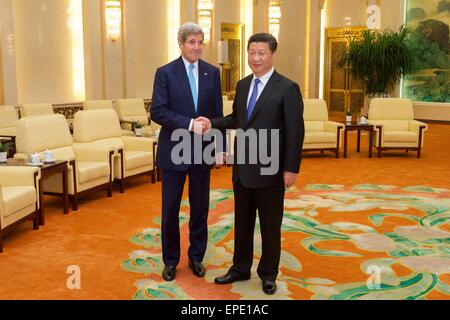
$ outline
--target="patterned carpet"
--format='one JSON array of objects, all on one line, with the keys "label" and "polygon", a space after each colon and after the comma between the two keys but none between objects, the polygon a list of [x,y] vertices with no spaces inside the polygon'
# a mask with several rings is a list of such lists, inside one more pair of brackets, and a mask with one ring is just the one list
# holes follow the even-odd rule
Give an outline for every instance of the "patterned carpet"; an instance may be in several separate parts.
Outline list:
[{"label": "patterned carpet", "polygon": [[[213,283],[214,276],[225,273],[232,260],[234,211],[230,167],[212,171],[211,186],[213,191],[209,221],[210,240],[205,260],[207,273],[205,278],[196,278],[188,267],[187,255],[188,239],[187,224],[189,207],[182,207],[181,258],[175,283],[163,283],[159,232],[161,211],[161,183],[149,184],[149,177],[143,176],[126,182],[126,192],[121,194],[116,185],[111,199],[103,192],[93,193],[80,200],[79,210],[63,215],[61,198],[45,196],[46,224],[37,231],[32,230],[31,222],[22,223],[4,239],[4,252],[0,254],[0,299],[88,299],[213,299],[354,299],[407,299],[450,300],[450,269],[450,212],[450,125],[429,124],[421,159],[417,159],[414,152],[395,151],[385,152],[382,158],[367,158],[367,135],[362,134],[361,153],[356,152],[356,132],[349,133],[348,157],[337,159],[330,153],[305,153],[296,188],[288,191],[283,224],[282,256],[277,295],[268,297],[262,293],[260,281],[253,270],[251,280],[231,285],[218,286]],[[80,269],[80,289],[70,289],[68,283],[73,265]],[[260,256],[259,231],[256,232],[255,268]],[[189,195],[185,187],[184,200]]]},{"label": "patterned carpet", "polygon": [[[268,297],[261,290],[261,283],[253,269],[252,280],[225,286],[216,286],[216,291],[223,293],[223,298],[254,299],[350,299],[450,299],[450,291],[450,190],[419,186],[399,187],[391,185],[359,184],[349,187],[341,185],[313,184],[305,186],[304,190],[291,189],[286,195],[285,210],[282,228],[282,252],[278,282],[279,289],[276,295]],[[123,270],[140,274],[140,279],[135,282],[136,292],[133,299],[195,299],[190,294],[193,289],[192,277],[177,277],[176,282],[164,282],[160,276],[163,265],[161,254],[160,228],[150,228],[130,237],[129,241],[139,248],[129,254],[129,258],[122,262]],[[215,189],[211,194],[208,247],[204,262],[207,269],[206,277],[196,281],[196,288],[213,283],[215,277],[227,270],[232,260],[233,244],[233,190]],[[261,252],[261,240],[257,224],[255,235],[254,269],[258,263]],[[188,203],[184,200],[180,221],[183,235],[187,233]],[[155,218],[154,224],[160,224],[160,218]]]}]

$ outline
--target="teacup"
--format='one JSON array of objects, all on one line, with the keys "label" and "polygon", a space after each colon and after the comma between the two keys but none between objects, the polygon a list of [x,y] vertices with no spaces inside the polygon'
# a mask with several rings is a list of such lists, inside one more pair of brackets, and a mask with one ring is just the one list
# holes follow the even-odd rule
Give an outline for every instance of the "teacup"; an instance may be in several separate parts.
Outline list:
[{"label": "teacup", "polygon": [[44,152],[44,162],[48,163],[53,162],[54,162],[53,152],[52,154],[52,152],[47,150],[47,151]]},{"label": "teacup", "polygon": [[31,164],[35,165],[39,165],[41,163],[39,154],[35,153],[36,154],[32,154],[31,157]]}]

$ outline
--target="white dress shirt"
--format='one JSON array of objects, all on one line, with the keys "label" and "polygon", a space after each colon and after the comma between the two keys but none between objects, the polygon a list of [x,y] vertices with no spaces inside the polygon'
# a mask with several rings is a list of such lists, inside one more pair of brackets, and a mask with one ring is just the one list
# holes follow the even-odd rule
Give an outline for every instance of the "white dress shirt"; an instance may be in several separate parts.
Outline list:
[{"label": "white dress shirt", "polygon": [[[262,76],[258,78],[260,81],[259,85],[258,86],[258,93],[256,102],[259,98],[265,87],[275,70],[273,66],[272,69],[268,72]],[[247,108],[251,97],[253,90],[255,82],[255,79],[257,79],[256,75],[253,75],[253,78],[249,89],[247,101]]]}]

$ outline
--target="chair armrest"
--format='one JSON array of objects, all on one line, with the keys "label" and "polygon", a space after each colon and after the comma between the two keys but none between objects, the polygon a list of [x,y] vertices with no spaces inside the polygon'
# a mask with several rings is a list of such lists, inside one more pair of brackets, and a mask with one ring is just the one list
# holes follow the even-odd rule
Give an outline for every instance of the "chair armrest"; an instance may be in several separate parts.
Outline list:
[{"label": "chair armrest", "polygon": [[[30,186],[35,187],[35,182],[37,187],[37,182],[40,178],[40,170],[38,167],[16,166],[18,167],[8,166],[0,166],[0,183],[5,186]],[[37,177],[35,181],[35,179],[35,172]]]},{"label": "chair armrest", "polygon": [[120,124],[131,124],[131,131],[133,131],[134,133],[135,129],[135,125],[137,122],[138,121],[126,120],[119,120],[120,122]]},{"label": "chair armrest", "polygon": [[124,148],[125,150],[136,151],[147,151],[151,152],[153,149],[153,143],[158,141],[158,140],[154,138],[141,137],[121,136],[122,140],[124,144]]},{"label": "chair armrest", "polygon": [[379,131],[378,127],[384,127],[384,125],[383,121],[377,120],[368,120],[368,124],[374,126],[374,131],[378,132]]},{"label": "chair armrest", "polygon": [[335,133],[337,132],[337,128],[339,128],[343,129],[345,126],[344,124],[332,121],[325,121],[325,131],[333,133]]},{"label": "chair armrest", "polygon": [[16,159],[22,160],[26,160],[27,159],[27,155],[23,153],[16,153],[13,158]]},{"label": "chair armrest", "polygon": [[89,161],[98,162],[109,162],[111,157],[114,152],[114,148],[110,147],[101,147],[87,144],[73,143],[72,147],[75,153],[77,161],[84,161],[91,162]]},{"label": "chair armrest", "polygon": [[416,120],[412,120],[410,121],[409,122],[409,131],[412,131],[418,134],[419,134],[420,128],[424,128],[423,129],[425,132],[428,128],[427,124]]}]

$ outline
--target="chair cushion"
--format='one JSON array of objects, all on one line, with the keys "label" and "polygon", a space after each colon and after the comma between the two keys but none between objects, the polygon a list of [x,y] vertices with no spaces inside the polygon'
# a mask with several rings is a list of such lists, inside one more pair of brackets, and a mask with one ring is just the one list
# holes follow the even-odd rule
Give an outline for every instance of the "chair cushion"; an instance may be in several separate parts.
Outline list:
[{"label": "chair cushion", "polygon": [[78,143],[85,143],[108,138],[120,137],[122,134],[118,117],[116,113],[113,109],[99,109],[101,110],[81,111],[77,112],[74,119],[74,141]]},{"label": "chair cushion", "polygon": [[405,120],[384,120],[380,122],[383,124],[384,128],[384,130],[389,131],[409,131],[409,121]]},{"label": "chair cushion", "polygon": [[325,131],[325,125],[324,121],[304,121],[305,131],[306,132],[321,132]]},{"label": "chair cushion", "polygon": [[126,170],[130,170],[152,164],[153,160],[153,157],[151,152],[143,151],[125,151],[125,166]]},{"label": "chair cushion", "polygon": [[29,186],[3,186],[2,188],[5,212],[5,217],[7,217],[22,209],[34,204],[37,200],[36,195],[36,188]]},{"label": "chair cushion", "polygon": [[127,120],[132,120],[139,121],[143,124],[148,124],[148,118],[147,113],[143,99],[120,99],[116,101],[117,111],[120,119]]},{"label": "chair cushion", "polygon": [[15,127],[11,127],[7,128],[0,128],[0,137],[1,135],[8,136],[17,136],[17,128]]},{"label": "chair cushion", "polygon": [[83,110],[89,110],[108,109],[113,109],[113,104],[111,100],[88,100],[83,103]]},{"label": "chair cushion", "polygon": [[93,180],[108,176],[109,176],[110,172],[108,163],[100,162],[77,162],[78,170],[78,179],[80,184]]},{"label": "chair cushion", "polygon": [[304,104],[304,110],[303,117],[305,121],[327,121],[328,119],[328,112],[325,100],[321,99],[305,99],[303,100]]},{"label": "chair cushion", "polygon": [[412,101],[410,99],[396,98],[373,98],[370,103],[368,116],[369,120],[414,120],[414,114]]},{"label": "chair cushion", "polygon": [[46,115],[50,115],[54,114],[54,112],[52,104],[48,103],[34,103],[32,104],[24,104],[19,107],[21,115],[22,118],[26,117],[39,116]]},{"label": "chair cushion", "polygon": [[305,136],[304,141],[305,144],[318,143],[333,143],[337,142],[337,135],[332,133],[326,132],[305,132]]},{"label": "chair cushion", "polygon": [[29,153],[45,151],[47,149],[54,149],[72,145],[73,141],[66,118],[60,114],[49,115],[30,117],[26,117],[19,120],[17,127],[16,149],[18,153]]},{"label": "chair cushion", "polygon": [[109,149],[113,148],[113,150],[123,149],[124,148],[124,144],[121,138],[111,138],[107,139],[103,139],[91,142],[93,146],[97,146],[100,148],[105,149]]},{"label": "chair cushion", "polygon": [[17,112],[14,106],[3,106],[1,107],[0,108],[0,128],[7,128],[14,127],[16,126],[19,119]]},{"label": "chair cushion", "polygon": [[384,141],[389,142],[417,142],[418,140],[418,136],[415,132],[407,131],[385,131],[383,135],[383,137]]}]

